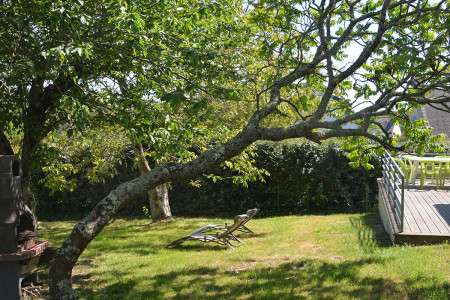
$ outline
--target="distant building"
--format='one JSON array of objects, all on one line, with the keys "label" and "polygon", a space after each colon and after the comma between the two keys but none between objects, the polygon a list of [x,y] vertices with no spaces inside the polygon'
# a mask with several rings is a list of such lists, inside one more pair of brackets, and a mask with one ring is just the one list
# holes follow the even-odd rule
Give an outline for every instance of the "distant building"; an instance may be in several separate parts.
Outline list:
[{"label": "distant building", "polygon": [[[410,116],[410,120],[414,121],[418,119],[425,119],[432,130],[432,135],[446,134],[448,140],[450,137],[450,111],[444,106],[440,104],[433,104],[433,106],[427,105],[421,107],[413,110]],[[403,133],[402,129],[400,124],[394,124],[391,117],[382,117],[377,120],[387,132],[391,135],[402,135]],[[434,91],[429,94],[429,97],[437,97],[445,95],[445,93],[441,91]]]},{"label": "distant building", "polygon": [[[450,111],[441,104],[433,104],[433,107],[429,105],[426,105],[417,109],[413,110],[410,116],[411,120],[414,121],[417,119],[426,119],[429,125],[432,129],[433,135],[446,134],[448,140],[450,137]],[[445,94],[443,92],[439,91],[435,91],[429,94],[430,97],[437,97]]]},{"label": "distant building", "polygon": [[382,117],[378,119],[377,120],[378,124],[379,122],[383,128],[391,135],[401,136],[402,135],[402,131],[400,126],[398,123],[394,123],[391,117],[389,117],[385,116],[387,117]]}]

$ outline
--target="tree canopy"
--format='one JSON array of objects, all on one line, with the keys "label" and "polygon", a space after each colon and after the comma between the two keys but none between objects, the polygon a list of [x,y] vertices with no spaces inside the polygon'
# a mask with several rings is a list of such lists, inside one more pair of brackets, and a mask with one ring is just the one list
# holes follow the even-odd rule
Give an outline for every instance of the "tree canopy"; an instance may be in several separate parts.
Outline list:
[{"label": "tree canopy", "polygon": [[48,184],[54,188],[70,188],[74,186],[60,174],[68,174],[75,170],[70,164],[59,162],[52,158],[61,155],[42,141],[50,135],[62,136],[60,132],[65,131],[69,137],[88,133],[105,126],[120,126],[125,134],[135,141],[151,144],[153,157],[160,161],[169,157],[183,159],[193,156],[187,148],[210,132],[198,123],[207,118],[204,111],[208,100],[212,97],[224,98],[231,91],[225,87],[225,82],[236,78],[236,71],[229,67],[231,61],[237,59],[228,53],[245,35],[236,34],[238,25],[236,16],[241,13],[231,1],[220,1],[213,3],[197,1],[175,1],[151,4],[136,1],[129,5],[126,1],[67,1],[12,3],[5,0],[2,4],[1,32],[2,40],[1,50],[2,58],[0,63],[2,106],[0,121],[3,153],[12,153],[11,144],[5,136],[11,137],[13,132],[19,131],[22,139],[13,141],[13,146],[20,150],[24,181],[29,183],[34,170],[54,170],[58,175],[50,174]]},{"label": "tree canopy", "polygon": [[[234,12],[227,1],[213,3],[194,1],[176,1],[152,4],[136,1],[131,5],[124,1],[29,1],[22,3],[10,3],[6,0],[2,4],[1,32],[2,40],[1,80],[2,110],[0,121],[3,130],[19,127],[24,134],[21,147],[25,178],[30,175],[30,154],[37,155],[36,147],[50,132],[61,129],[61,125],[65,125],[69,135],[92,125],[94,120],[115,124],[119,122],[131,134],[138,138],[151,136],[152,142],[159,143],[161,147],[175,147],[176,143],[167,143],[168,130],[177,129],[175,138],[180,142],[195,133],[196,112],[205,105],[206,97],[200,97],[196,90],[208,91],[212,95],[219,95],[228,93],[219,83],[232,77],[235,72],[225,67],[231,58],[224,52],[237,41],[227,39],[234,25],[230,22],[223,22]],[[177,126],[177,121],[173,117],[173,112],[185,103],[190,110],[190,122],[184,122],[184,126]],[[190,91],[196,98],[187,97]]]},{"label": "tree canopy", "polygon": [[[449,0],[431,4],[427,1],[274,1],[187,1],[121,1],[30,1],[14,3],[2,0],[1,27],[0,94],[2,98],[1,130],[19,126],[23,131],[22,162],[29,169],[31,157],[44,137],[64,124],[70,124],[72,130],[81,131],[98,119],[104,122],[123,122],[123,126],[136,138],[152,137],[168,147],[179,147],[177,141],[191,142],[193,133],[203,134],[204,124],[210,122],[213,115],[202,113],[217,105],[227,112],[240,111],[245,118],[235,123],[235,135],[183,160],[172,160],[129,182],[121,184],[99,203],[92,212],[77,224],[60,249],[51,269],[51,295],[56,299],[75,297],[70,283],[71,271],[78,258],[91,241],[125,203],[159,185],[170,181],[195,179],[212,167],[235,157],[257,140],[278,141],[293,138],[305,138],[318,143],[331,138],[347,138],[350,146],[364,153],[372,149],[400,150],[412,146],[423,147],[439,140],[430,136],[423,122],[409,120],[408,113],[418,105],[442,103],[448,110],[449,94]],[[405,137],[390,137],[377,120],[388,115],[408,129]],[[429,91],[443,91],[438,97],[428,97]],[[355,124],[350,129],[344,125]]]}]

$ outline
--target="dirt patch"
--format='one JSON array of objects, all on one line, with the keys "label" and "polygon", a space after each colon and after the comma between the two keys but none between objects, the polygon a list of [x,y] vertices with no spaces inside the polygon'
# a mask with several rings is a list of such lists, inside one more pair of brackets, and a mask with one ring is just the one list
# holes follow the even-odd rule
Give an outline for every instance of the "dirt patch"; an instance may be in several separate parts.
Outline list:
[{"label": "dirt patch", "polygon": [[275,262],[278,263],[283,263],[292,261],[303,256],[299,255],[292,255],[288,256],[284,255],[273,255],[271,256],[263,256],[259,257],[259,259],[254,261],[265,263],[267,264],[271,264]]},{"label": "dirt patch", "polygon": [[286,247],[294,245],[295,246],[298,248],[303,249],[310,249],[317,250],[323,248],[318,244],[316,244],[308,242],[299,242],[289,241],[291,242],[287,243],[280,244],[280,247],[286,246]]},{"label": "dirt patch", "polygon": [[318,250],[324,248],[318,245],[313,245],[312,248],[314,250]]},{"label": "dirt patch", "polygon": [[276,255],[274,256],[263,256],[256,260],[252,260],[239,264],[232,266],[230,269],[231,272],[238,274],[243,271],[253,269],[256,264],[260,263],[268,267],[275,267],[281,265],[279,264],[287,263],[291,262],[302,256],[286,256]]},{"label": "dirt patch", "polygon": [[258,262],[247,262],[245,263],[244,263],[232,266],[230,269],[231,272],[238,274],[243,271],[245,271],[253,268],[257,263]]}]

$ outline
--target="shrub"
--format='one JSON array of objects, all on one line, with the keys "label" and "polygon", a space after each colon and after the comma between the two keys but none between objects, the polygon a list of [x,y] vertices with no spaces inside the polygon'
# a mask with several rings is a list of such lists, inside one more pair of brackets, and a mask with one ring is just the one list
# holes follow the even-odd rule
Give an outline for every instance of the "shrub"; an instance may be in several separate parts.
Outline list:
[{"label": "shrub", "polygon": [[[92,183],[82,171],[72,175],[76,181],[76,186],[73,192],[67,191],[57,191],[52,194],[50,190],[42,184],[36,184],[34,189],[37,202],[37,217],[44,219],[55,219],[76,218],[84,217],[89,212],[93,209],[96,204],[109,194],[109,192],[124,182],[139,176],[139,171],[133,167],[133,161],[124,159],[121,163],[116,165],[117,175],[110,177],[105,177],[103,182],[96,183]],[[142,207],[148,204],[148,198],[144,196],[136,200],[129,202],[121,209],[120,214],[132,216],[143,215],[142,211]]]},{"label": "shrub", "polygon": [[[380,161],[372,161],[376,169],[370,170],[350,167],[344,151],[337,146],[321,146],[305,143],[300,144],[291,142],[275,143],[264,142],[257,145],[255,164],[258,168],[264,168],[272,174],[265,178],[265,182],[249,182],[247,187],[235,184],[231,179],[220,180],[214,183],[212,179],[204,177],[199,179],[200,189],[185,182],[174,182],[169,192],[170,205],[174,216],[220,216],[227,217],[245,212],[247,209],[257,207],[261,209],[260,215],[268,216],[319,213],[324,214],[346,212],[364,212],[373,211],[377,203],[377,187],[376,178],[381,176]],[[59,218],[84,216],[88,212],[113,189],[122,182],[130,180],[139,175],[131,160],[127,160],[117,166],[117,175],[112,178],[106,178],[104,183],[91,184],[81,172],[75,174],[77,186],[74,192],[57,192],[51,195],[49,190],[41,185],[36,187],[36,197],[38,201],[37,213],[39,218]],[[143,206],[148,206],[146,195],[139,199],[130,202],[121,210],[120,215],[143,216],[142,210]],[[217,167],[211,172],[223,178],[232,178],[234,174],[228,169]]]},{"label": "shrub", "polygon": [[[264,180],[267,182],[250,182],[247,187],[232,184],[231,180],[224,180],[213,183],[211,179],[204,178],[200,179],[201,188],[197,188],[185,183],[173,183],[170,198],[173,214],[194,216],[203,215],[231,215],[241,213],[250,208],[257,207],[268,216],[275,215],[303,214],[310,213],[365,212],[375,210],[377,202],[377,187],[376,178],[381,176],[380,161],[376,160],[371,163],[376,167],[372,170],[350,167],[344,151],[336,146],[329,146],[323,147],[310,144],[286,143],[260,143],[257,148],[256,166],[264,168],[272,174]],[[217,168],[212,171],[223,178],[230,178],[233,174],[228,170]]]}]

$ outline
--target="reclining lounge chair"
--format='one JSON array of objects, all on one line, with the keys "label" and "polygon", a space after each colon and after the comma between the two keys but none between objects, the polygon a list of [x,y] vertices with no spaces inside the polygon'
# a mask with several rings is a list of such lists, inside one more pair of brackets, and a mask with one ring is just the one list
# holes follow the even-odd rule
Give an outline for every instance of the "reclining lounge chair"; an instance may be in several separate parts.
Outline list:
[{"label": "reclining lounge chair", "polygon": [[238,246],[244,243],[235,236],[234,237],[233,232],[239,228],[245,222],[248,217],[247,215],[237,215],[234,220],[234,224],[228,228],[224,229],[224,228],[216,225],[210,224],[202,227],[196,230],[190,234],[186,236],[176,240],[167,245],[166,248],[168,248],[182,244],[186,241],[193,240],[199,241],[207,243],[212,242],[228,246],[233,249]]},{"label": "reclining lounge chair", "polygon": [[[259,210],[258,208],[254,208],[247,211],[245,215],[247,216],[245,220],[242,224],[237,230],[242,232],[249,233],[256,235],[254,232],[244,225],[259,212]],[[231,228],[232,224],[226,223],[223,225],[217,225],[225,229]]]}]

